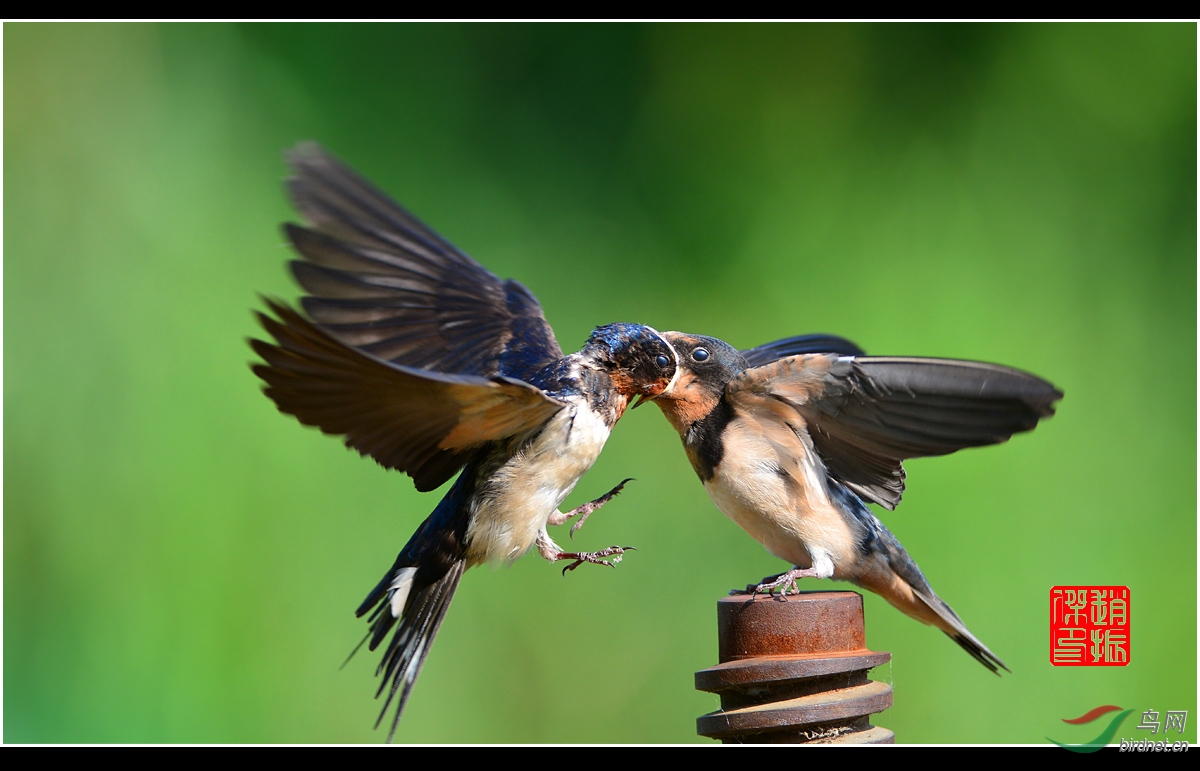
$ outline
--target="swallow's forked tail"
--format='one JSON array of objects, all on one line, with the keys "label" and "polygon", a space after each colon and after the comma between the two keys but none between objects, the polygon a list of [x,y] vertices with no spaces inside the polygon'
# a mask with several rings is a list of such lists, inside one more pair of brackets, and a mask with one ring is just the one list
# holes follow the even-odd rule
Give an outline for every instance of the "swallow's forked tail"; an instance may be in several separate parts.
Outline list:
[{"label": "swallow's forked tail", "polygon": [[858,503],[852,510],[862,523],[868,526],[872,537],[868,542],[870,549],[882,557],[888,569],[874,575],[891,575],[888,580],[854,581],[859,585],[876,593],[907,615],[926,624],[932,625],[944,632],[976,660],[998,676],[1000,669],[1011,672],[1005,664],[971,633],[953,610],[934,591],[919,568],[896,538],[858,499],[851,500]]},{"label": "swallow's forked tail", "polygon": [[949,605],[934,594],[930,599],[920,593],[916,593],[918,597],[938,615],[952,630],[948,630],[937,624],[945,633],[969,654],[995,674],[999,675],[999,668],[1011,673],[1009,668],[967,629],[965,625]]},{"label": "swallow's forked tail", "polygon": [[965,625],[949,605],[936,595],[911,560],[906,559],[909,569],[897,576],[898,580],[891,585],[869,585],[856,582],[880,595],[895,607],[912,618],[940,629],[976,660],[998,676],[1000,669],[1011,672],[1007,666],[967,629]]},{"label": "swallow's forked tail", "polygon": [[382,677],[376,699],[387,689],[388,694],[376,723],[376,729],[381,724],[392,702],[396,698],[396,707],[389,731],[388,742],[392,740],[403,710],[467,565],[465,559],[459,559],[438,579],[424,586],[414,587],[419,568],[398,566],[393,568],[368,596],[355,613],[360,617],[371,611],[368,649],[375,650],[395,625],[395,632],[388,641],[376,674]]},{"label": "swallow's forked tail", "polygon": [[[1011,672],[1005,664],[971,633],[950,606],[934,592],[907,553],[903,553],[903,572],[898,573],[911,593],[881,592],[882,596],[907,615],[939,629],[945,633],[977,661],[997,675],[1000,669]],[[892,565],[898,563],[893,552]]]}]

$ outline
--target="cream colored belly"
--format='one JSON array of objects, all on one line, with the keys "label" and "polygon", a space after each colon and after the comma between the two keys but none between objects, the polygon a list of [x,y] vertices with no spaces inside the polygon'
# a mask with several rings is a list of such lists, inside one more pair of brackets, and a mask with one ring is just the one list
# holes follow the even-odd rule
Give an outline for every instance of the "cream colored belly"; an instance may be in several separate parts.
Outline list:
[{"label": "cream colored belly", "polygon": [[758,454],[739,452],[732,454],[727,452],[710,480],[705,483],[706,490],[717,507],[774,555],[794,565],[805,568],[812,566],[815,558],[826,553],[833,564],[835,578],[839,567],[848,568],[857,558],[853,528],[829,500],[823,485],[811,469],[789,468],[790,479],[781,476],[776,470],[773,456],[768,463],[761,460],[764,456],[761,449]]},{"label": "cream colored belly", "polygon": [[492,475],[485,494],[477,494],[466,538],[469,563],[492,562],[511,562],[524,554],[536,541],[551,514],[556,511],[584,473],[594,464],[611,430],[585,406],[574,405],[559,412],[531,444],[509,460]]}]

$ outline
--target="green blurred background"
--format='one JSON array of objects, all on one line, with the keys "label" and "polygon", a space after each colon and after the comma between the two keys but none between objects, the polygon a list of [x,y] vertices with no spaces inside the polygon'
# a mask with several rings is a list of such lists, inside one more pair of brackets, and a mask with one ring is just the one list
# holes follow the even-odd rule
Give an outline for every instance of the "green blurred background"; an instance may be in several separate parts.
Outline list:
[{"label": "green blurred background", "polygon": [[[895,657],[874,676],[894,682],[895,706],[875,719],[905,742],[1083,742],[1100,728],[1060,723],[1100,704],[1190,713],[1185,739],[1196,739],[1196,29],[1194,25],[451,25],[4,25],[4,740],[8,742],[375,742],[374,653],[338,667],[366,629],[351,613],[437,499],[275,410],[247,366],[257,292],[295,298],[279,223],[295,217],[281,192],[282,150],[306,138],[320,141],[501,277],[517,277],[537,294],[565,349],[575,350],[595,325],[624,320],[722,337],[742,347],[801,332],[839,332],[875,353],[972,358],[1018,366],[1050,379],[1067,393],[1056,417],[1006,445],[911,463],[904,505],[884,517],[942,595],[1014,672],[996,679],[946,638],[867,596],[868,644]],[[716,698],[693,690],[693,672],[716,663],[715,601],[729,589],[785,567],[712,507],[662,415],[652,408],[628,414],[567,505],[588,501],[628,475],[638,479],[576,537],[579,547],[638,546],[616,570],[582,569],[564,577],[536,556],[467,574],[396,735],[403,742],[696,742],[694,718],[716,708]],[[1056,668],[1049,665],[1048,596],[1054,584],[1117,584],[1132,587],[1132,662],[1125,668]],[[1148,738],[1129,720],[1117,737]]]}]

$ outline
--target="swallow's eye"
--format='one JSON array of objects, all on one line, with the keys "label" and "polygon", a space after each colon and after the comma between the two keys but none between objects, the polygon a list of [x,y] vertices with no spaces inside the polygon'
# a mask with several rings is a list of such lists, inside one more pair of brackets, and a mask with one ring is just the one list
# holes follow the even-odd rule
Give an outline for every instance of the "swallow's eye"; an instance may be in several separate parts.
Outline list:
[{"label": "swallow's eye", "polygon": [[669,363],[669,359],[663,355],[658,355],[655,359],[655,363],[660,369],[664,369],[668,367]]},{"label": "swallow's eye", "polygon": [[710,353],[704,348],[697,348],[692,352],[692,357],[695,361],[702,362],[708,360]]}]

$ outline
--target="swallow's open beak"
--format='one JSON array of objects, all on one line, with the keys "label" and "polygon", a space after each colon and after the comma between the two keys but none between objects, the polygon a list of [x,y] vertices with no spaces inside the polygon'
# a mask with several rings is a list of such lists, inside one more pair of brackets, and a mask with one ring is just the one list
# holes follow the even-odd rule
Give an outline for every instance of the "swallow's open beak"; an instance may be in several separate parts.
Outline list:
[{"label": "swallow's open beak", "polygon": [[637,401],[630,406],[632,410],[648,402],[656,399],[663,395],[671,386],[673,381],[661,379],[654,384],[647,387],[646,391],[636,395]]}]

